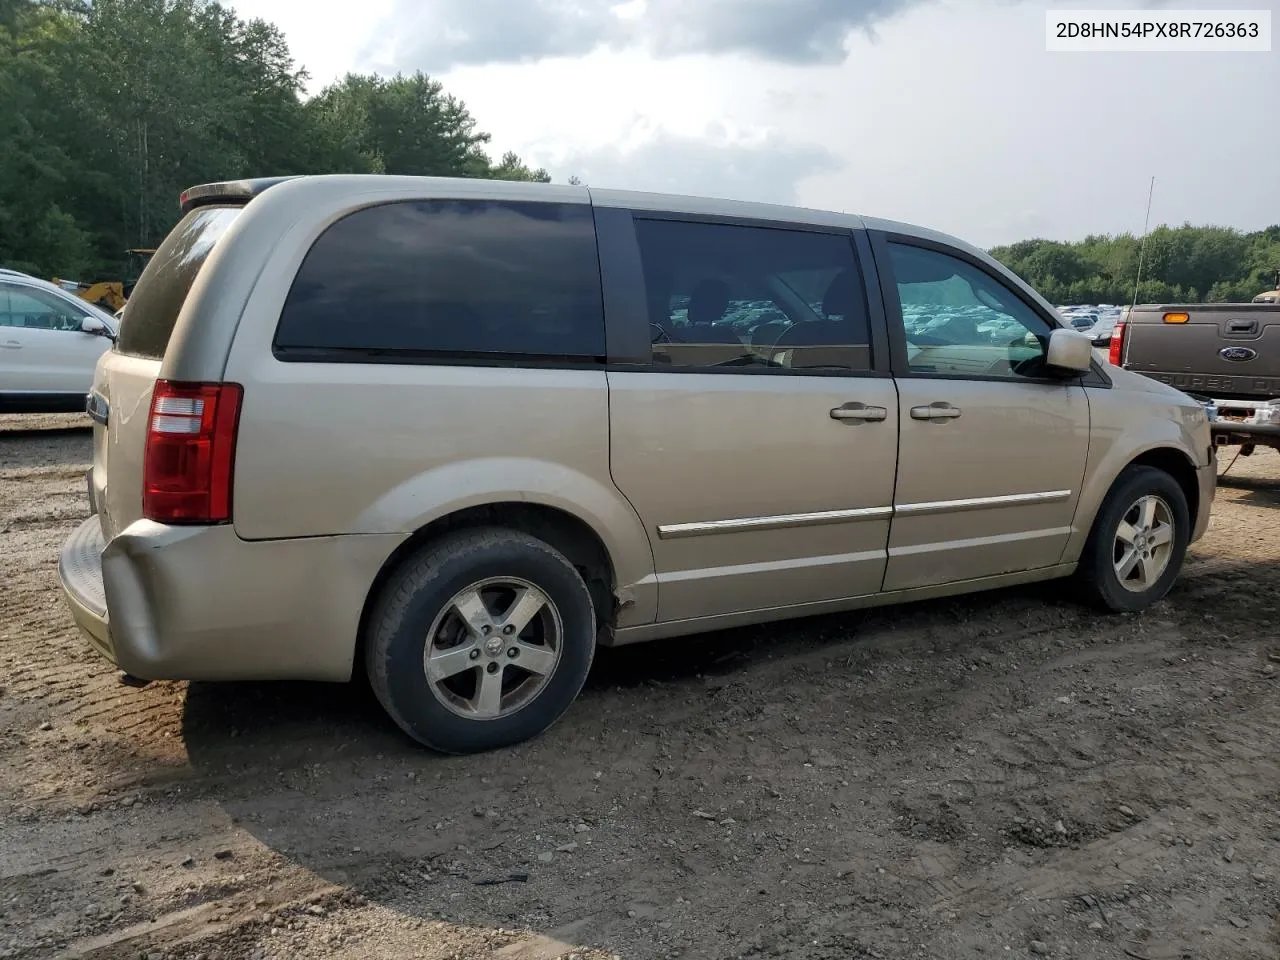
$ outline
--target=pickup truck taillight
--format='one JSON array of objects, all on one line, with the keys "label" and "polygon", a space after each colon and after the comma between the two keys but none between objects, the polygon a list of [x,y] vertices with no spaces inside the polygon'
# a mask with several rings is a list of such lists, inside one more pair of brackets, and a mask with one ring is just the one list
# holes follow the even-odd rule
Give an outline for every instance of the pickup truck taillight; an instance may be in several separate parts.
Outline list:
[{"label": "pickup truck taillight", "polygon": [[1123,358],[1124,339],[1126,328],[1126,323],[1121,322],[1116,324],[1113,331],[1109,346],[1109,355],[1108,360],[1111,365],[1121,366]]},{"label": "pickup truck taillight", "polygon": [[178,383],[158,380],[153,392],[146,437],[143,476],[143,517],[168,524],[211,524],[229,522],[231,515],[231,490],[236,437],[243,390],[238,384]]}]

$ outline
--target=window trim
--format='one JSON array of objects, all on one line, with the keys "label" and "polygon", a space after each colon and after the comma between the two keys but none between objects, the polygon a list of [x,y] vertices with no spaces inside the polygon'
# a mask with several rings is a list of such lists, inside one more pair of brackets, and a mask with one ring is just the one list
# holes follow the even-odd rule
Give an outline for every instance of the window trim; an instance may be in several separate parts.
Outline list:
[{"label": "window trim", "polygon": [[890,355],[895,378],[928,379],[1004,383],[1026,383],[1051,385],[1072,384],[1110,389],[1111,382],[1093,357],[1090,373],[1071,376],[1012,377],[945,373],[930,373],[911,370],[908,358],[904,319],[889,247],[890,243],[914,247],[952,257],[975,269],[1008,291],[1051,329],[1070,329],[1032,300],[1021,290],[993,272],[988,265],[968,252],[940,241],[901,233],[873,230],[868,232],[873,257],[879,269],[880,289],[890,335]]},{"label": "window trim", "polygon": [[[892,378],[889,360],[890,339],[885,323],[884,305],[873,283],[877,273],[865,229],[792,221],[615,207],[596,207],[597,243],[600,257],[605,306],[607,369],[622,372],[662,373],[686,375],[854,378]],[[867,308],[867,322],[872,358],[871,370],[819,370],[761,367],[705,367],[660,365],[652,362],[647,296],[636,226],[638,219],[769,229],[822,234],[845,238],[850,244],[851,262],[858,272]]]},{"label": "window trim", "polygon": [[573,357],[562,355],[538,355],[493,351],[457,351],[344,347],[280,347],[272,344],[272,356],[278,361],[284,363],[305,363],[477,367],[512,369],[599,370],[604,368],[604,357]]},{"label": "window trim", "polygon": [[[310,241],[291,278],[272,331],[270,345],[273,359],[282,363],[336,363],[567,370],[603,370],[606,364],[609,338],[597,218],[599,212],[589,203],[576,203],[562,199],[516,199],[480,196],[476,197],[424,196],[381,201],[353,207],[328,220]],[[328,232],[350,217],[376,208],[426,203],[514,204],[519,205],[541,204],[585,208],[590,215],[595,251],[595,273],[601,296],[604,354],[591,356],[515,353],[508,351],[481,351],[420,349],[414,348],[318,347],[283,346],[278,342],[284,311],[295,283],[313,249]]]},{"label": "window trim", "polygon": [[650,220],[673,221],[716,225],[754,227],[787,231],[843,235],[858,229],[854,227],[814,223],[809,221],[752,217],[730,214],[698,213],[664,209],[604,208],[624,211],[631,220]]}]

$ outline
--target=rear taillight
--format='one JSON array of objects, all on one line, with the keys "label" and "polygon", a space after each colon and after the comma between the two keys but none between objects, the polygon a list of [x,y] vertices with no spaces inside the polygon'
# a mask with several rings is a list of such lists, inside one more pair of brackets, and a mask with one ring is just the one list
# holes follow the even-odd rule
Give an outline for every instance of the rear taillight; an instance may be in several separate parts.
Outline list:
[{"label": "rear taillight", "polygon": [[243,389],[237,384],[176,383],[160,380],[155,384],[149,416],[144,459],[143,486],[143,516],[167,524],[210,524],[228,522],[231,517],[231,492],[236,435]]},{"label": "rear taillight", "polygon": [[1119,366],[1122,364],[1123,355],[1124,339],[1126,330],[1126,322],[1117,323],[1113,331],[1109,346],[1109,364]]}]

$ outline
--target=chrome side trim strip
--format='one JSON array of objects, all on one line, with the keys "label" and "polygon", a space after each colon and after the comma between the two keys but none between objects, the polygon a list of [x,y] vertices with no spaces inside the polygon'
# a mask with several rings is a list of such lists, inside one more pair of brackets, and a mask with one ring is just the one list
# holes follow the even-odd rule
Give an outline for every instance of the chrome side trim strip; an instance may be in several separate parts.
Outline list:
[{"label": "chrome side trim strip", "polygon": [[715,534],[778,529],[852,522],[887,518],[893,515],[893,507],[879,507],[836,510],[797,514],[659,525],[656,530],[662,540]]},{"label": "chrome side trim strip", "polygon": [[896,507],[876,507],[712,521],[694,522],[660,525],[656,528],[661,539],[674,539],[712,534],[789,528],[842,523],[886,518],[896,514],[912,516],[1059,502],[1069,499],[1074,491],[1059,490],[1025,494],[903,504]]},{"label": "chrome side trim strip", "polygon": [[992,497],[902,504],[896,507],[896,514],[916,516],[940,513],[947,513],[1065,501],[1071,497],[1073,490],[1059,490],[1043,492]]},{"label": "chrome side trim strip", "polygon": [[874,561],[885,561],[887,552],[882,549],[851,553],[799,558],[780,561],[769,561],[676,571],[656,574],[654,578],[659,585],[718,578],[737,578],[748,575],[777,573],[800,569],[849,565]]},{"label": "chrome side trim strip", "polygon": [[899,547],[891,547],[888,551],[890,560],[924,554],[934,554],[949,550],[968,549],[1017,543],[1042,539],[1066,537],[1075,531],[1069,526],[1065,527],[1041,529],[1008,534],[958,540],[933,542]]}]

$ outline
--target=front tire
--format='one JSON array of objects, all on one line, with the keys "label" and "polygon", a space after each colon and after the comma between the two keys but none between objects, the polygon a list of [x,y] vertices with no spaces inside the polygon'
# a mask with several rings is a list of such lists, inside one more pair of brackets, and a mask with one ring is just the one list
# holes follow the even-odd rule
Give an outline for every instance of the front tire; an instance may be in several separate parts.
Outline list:
[{"label": "front tire", "polygon": [[366,639],[366,663],[371,686],[385,710],[405,732],[424,745],[443,753],[466,754],[511,745],[539,735],[561,717],[578,695],[594,657],[596,630],[595,612],[588,589],[573,564],[546,543],[518,531],[490,528],[448,534],[411,556],[388,581],[375,607]]},{"label": "front tire", "polygon": [[1122,472],[1100,509],[1081,558],[1078,580],[1088,602],[1112,612],[1141,612],[1156,603],[1168,593],[1181,570],[1192,526],[1186,496],[1179,484],[1166,472],[1149,466],[1132,466]]}]

